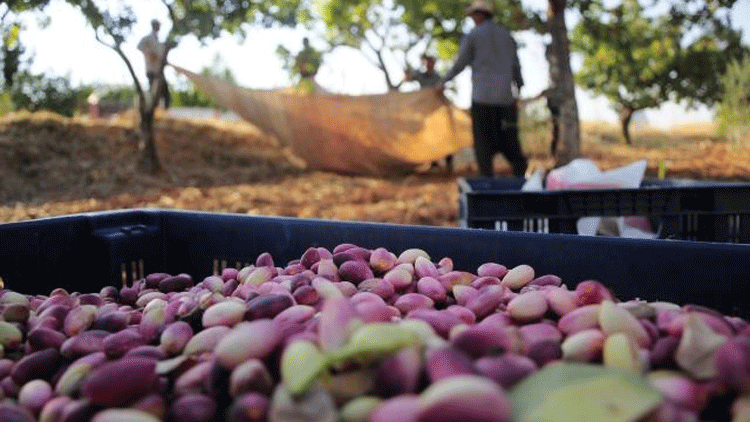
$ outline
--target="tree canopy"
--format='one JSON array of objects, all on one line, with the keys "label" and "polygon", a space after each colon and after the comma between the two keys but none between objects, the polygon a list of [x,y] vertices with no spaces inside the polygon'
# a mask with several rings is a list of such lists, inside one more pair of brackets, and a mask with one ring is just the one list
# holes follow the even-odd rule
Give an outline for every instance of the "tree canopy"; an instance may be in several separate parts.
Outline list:
[{"label": "tree canopy", "polygon": [[24,51],[24,48],[20,41],[19,36],[23,29],[21,24],[17,19],[21,13],[33,10],[38,10],[42,9],[48,5],[49,0],[6,0],[0,4],[0,32],[2,35],[0,50],[0,59],[3,65],[3,81],[6,88],[12,88],[14,76],[18,73],[21,64],[20,58]]},{"label": "tree canopy", "polygon": [[[469,2],[450,0],[386,0],[382,1],[368,0],[324,0],[316,3],[315,11],[324,23],[326,39],[333,48],[345,46],[357,49],[374,65],[382,71],[388,87],[392,89],[397,89],[402,81],[402,72],[410,66],[409,56],[416,57],[429,50],[441,59],[450,59],[455,55],[464,32],[464,11]],[[512,30],[527,29],[534,19],[523,8],[520,0],[495,0],[496,20]]]},{"label": "tree canopy", "polygon": [[724,73],[729,62],[746,54],[747,48],[742,46],[739,32],[731,27],[728,11],[734,0],[676,1],[668,5],[667,13],[660,13],[654,8],[666,6],[664,2],[646,4],[637,0],[623,0],[617,4],[607,6],[603,0],[588,0],[582,7],[582,18],[572,32],[573,49],[583,55],[582,70],[575,76],[579,85],[609,99],[619,114],[626,143],[630,143],[629,124],[635,111],[656,107],[670,100],[685,100],[691,104],[700,103],[711,105],[722,97],[719,76]]},{"label": "tree canopy", "polygon": [[[168,61],[168,53],[184,36],[193,36],[202,41],[219,37],[224,30],[243,38],[248,24],[259,24],[268,27],[279,25],[291,25],[305,18],[301,0],[261,0],[252,2],[240,0],[161,0],[171,22],[171,28],[167,34],[161,65],[162,69]],[[136,17],[131,6],[120,3],[120,8],[112,8],[109,2],[90,0],[65,0],[81,11],[93,29],[97,40],[115,51],[122,59],[132,77],[139,106],[142,157],[139,164],[143,170],[154,172],[161,170],[156,151],[153,134],[153,118],[161,84],[166,83],[161,76],[156,83],[156,88],[147,93],[133,68],[132,62],[122,49],[122,44],[131,36]]]}]

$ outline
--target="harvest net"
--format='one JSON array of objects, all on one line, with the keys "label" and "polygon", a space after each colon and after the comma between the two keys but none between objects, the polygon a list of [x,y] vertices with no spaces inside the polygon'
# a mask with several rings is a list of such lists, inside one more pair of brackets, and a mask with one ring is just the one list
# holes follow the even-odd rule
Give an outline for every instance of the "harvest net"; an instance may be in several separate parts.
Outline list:
[{"label": "harvest net", "polygon": [[179,73],[184,74],[199,89],[206,93],[222,106],[237,113],[242,118],[275,137],[306,162],[308,168],[356,174],[385,175],[394,172],[410,171],[421,165],[450,155],[470,146],[472,142],[470,118],[466,112],[453,106],[445,97],[430,89],[411,92],[398,92],[376,95],[351,96],[320,93],[307,94],[290,89],[275,89],[267,90],[243,88],[216,77],[200,75],[173,65]]}]

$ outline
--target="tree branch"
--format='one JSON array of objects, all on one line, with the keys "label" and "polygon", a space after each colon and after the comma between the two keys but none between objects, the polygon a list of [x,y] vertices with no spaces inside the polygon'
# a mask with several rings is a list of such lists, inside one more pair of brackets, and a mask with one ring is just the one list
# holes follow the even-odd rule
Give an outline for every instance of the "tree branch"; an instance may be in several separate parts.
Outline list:
[{"label": "tree branch", "polygon": [[130,61],[118,45],[111,45],[102,40],[98,33],[98,32],[95,28],[95,37],[96,41],[109,48],[113,50],[122,58],[126,65],[130,74],[134,81],[136,88],[136,93],[139,98],[140,104],[144,104],[145,100],[145,95],[143,92],[142,85],[137,77],[132,65]]}]

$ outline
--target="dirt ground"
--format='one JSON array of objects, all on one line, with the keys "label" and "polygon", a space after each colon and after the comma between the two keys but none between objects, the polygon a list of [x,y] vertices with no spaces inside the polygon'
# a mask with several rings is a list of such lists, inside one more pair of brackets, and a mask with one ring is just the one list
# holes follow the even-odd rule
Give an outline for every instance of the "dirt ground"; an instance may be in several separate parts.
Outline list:
[{"label": "dirt ground", "polygon": [[[136,171],[137,140],[132,115],[126,114],[106,119],[66,118],[50,113],[17,113],[0,117],[0,222],[14,221],[101,210],[154,207],[327,219],[371,221],[442,226],[458,225],[458,177],[474,177],[475,171],[469,150],[461,153],[455,173],[449,173],[440,168],[422,170],[409,175],[379,178],[351,176],[303,169],[297,157],[249,124],[220,121],[176,119],[165,115],[158,115],[156,135],[159,155],[165,171],[156,177]],[[721,180],[750,180],[750,148],[726,144],[712,135],[691,131],[685,133],[635,132],[636,147],[622,145],[603,127],[584,126],[583,155],[596,161],[602,169],[614,168],[644,158],[649,161],[647,175],[656,176],[660,159],[666,167],[666,177]],[[524,139],[524,148],[530,156],[532,167],[552,168],[552,160],[546,152],[545,140]],[[506,165],[499,156],[495,165],[501,174],[510,174]]]}]

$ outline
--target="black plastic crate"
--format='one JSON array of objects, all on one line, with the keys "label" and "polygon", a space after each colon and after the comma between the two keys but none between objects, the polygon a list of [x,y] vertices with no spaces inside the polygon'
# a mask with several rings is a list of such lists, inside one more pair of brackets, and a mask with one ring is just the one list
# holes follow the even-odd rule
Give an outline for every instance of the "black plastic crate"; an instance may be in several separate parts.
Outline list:
[{"label": "black plastic crate", "polygon": [[597,279],[609,286],[620,299],[638,298],[705,305],[733,315],[750,317],[747,299],[750,295],[750,246],[739,244],[625,239],[556,234],[543,234],[439,227],[250,216],[245,215],[149,209],[83,214],[13,223],[0,224],[0,274],[7,288],[29,294],[45,294],[58,287],[81,292],[96,292],[106,285],[121,286],[152,272],[187,273],[200,280],[229,266],[239,267],[252,262],[263,252],[270,252],[279,266],[299,257],[310,246],[333,247],[345,241],[369,248],[383,246],[396,253],[411,247],[423,248],[436,260],[446,256],[453,258],[456,269],[474,272],[481,263],[492,261],[511,267],[521,264],[532,265],[538,274],[557,274],[571,287],[586,279]]},{"label": "black plastic crate", "polygon": [[713,242],[750,243],[750,184],[742,183],[696,181],[675,179],[646,180],[640,188],[632,189],[571,190],[555,191],[520,191],[524,179],[462,179],[458,180],[459,196],[459,222],[462,227],[515,231],[577,234],[576,222],[582,217],[649,217],[659,238]]}]

